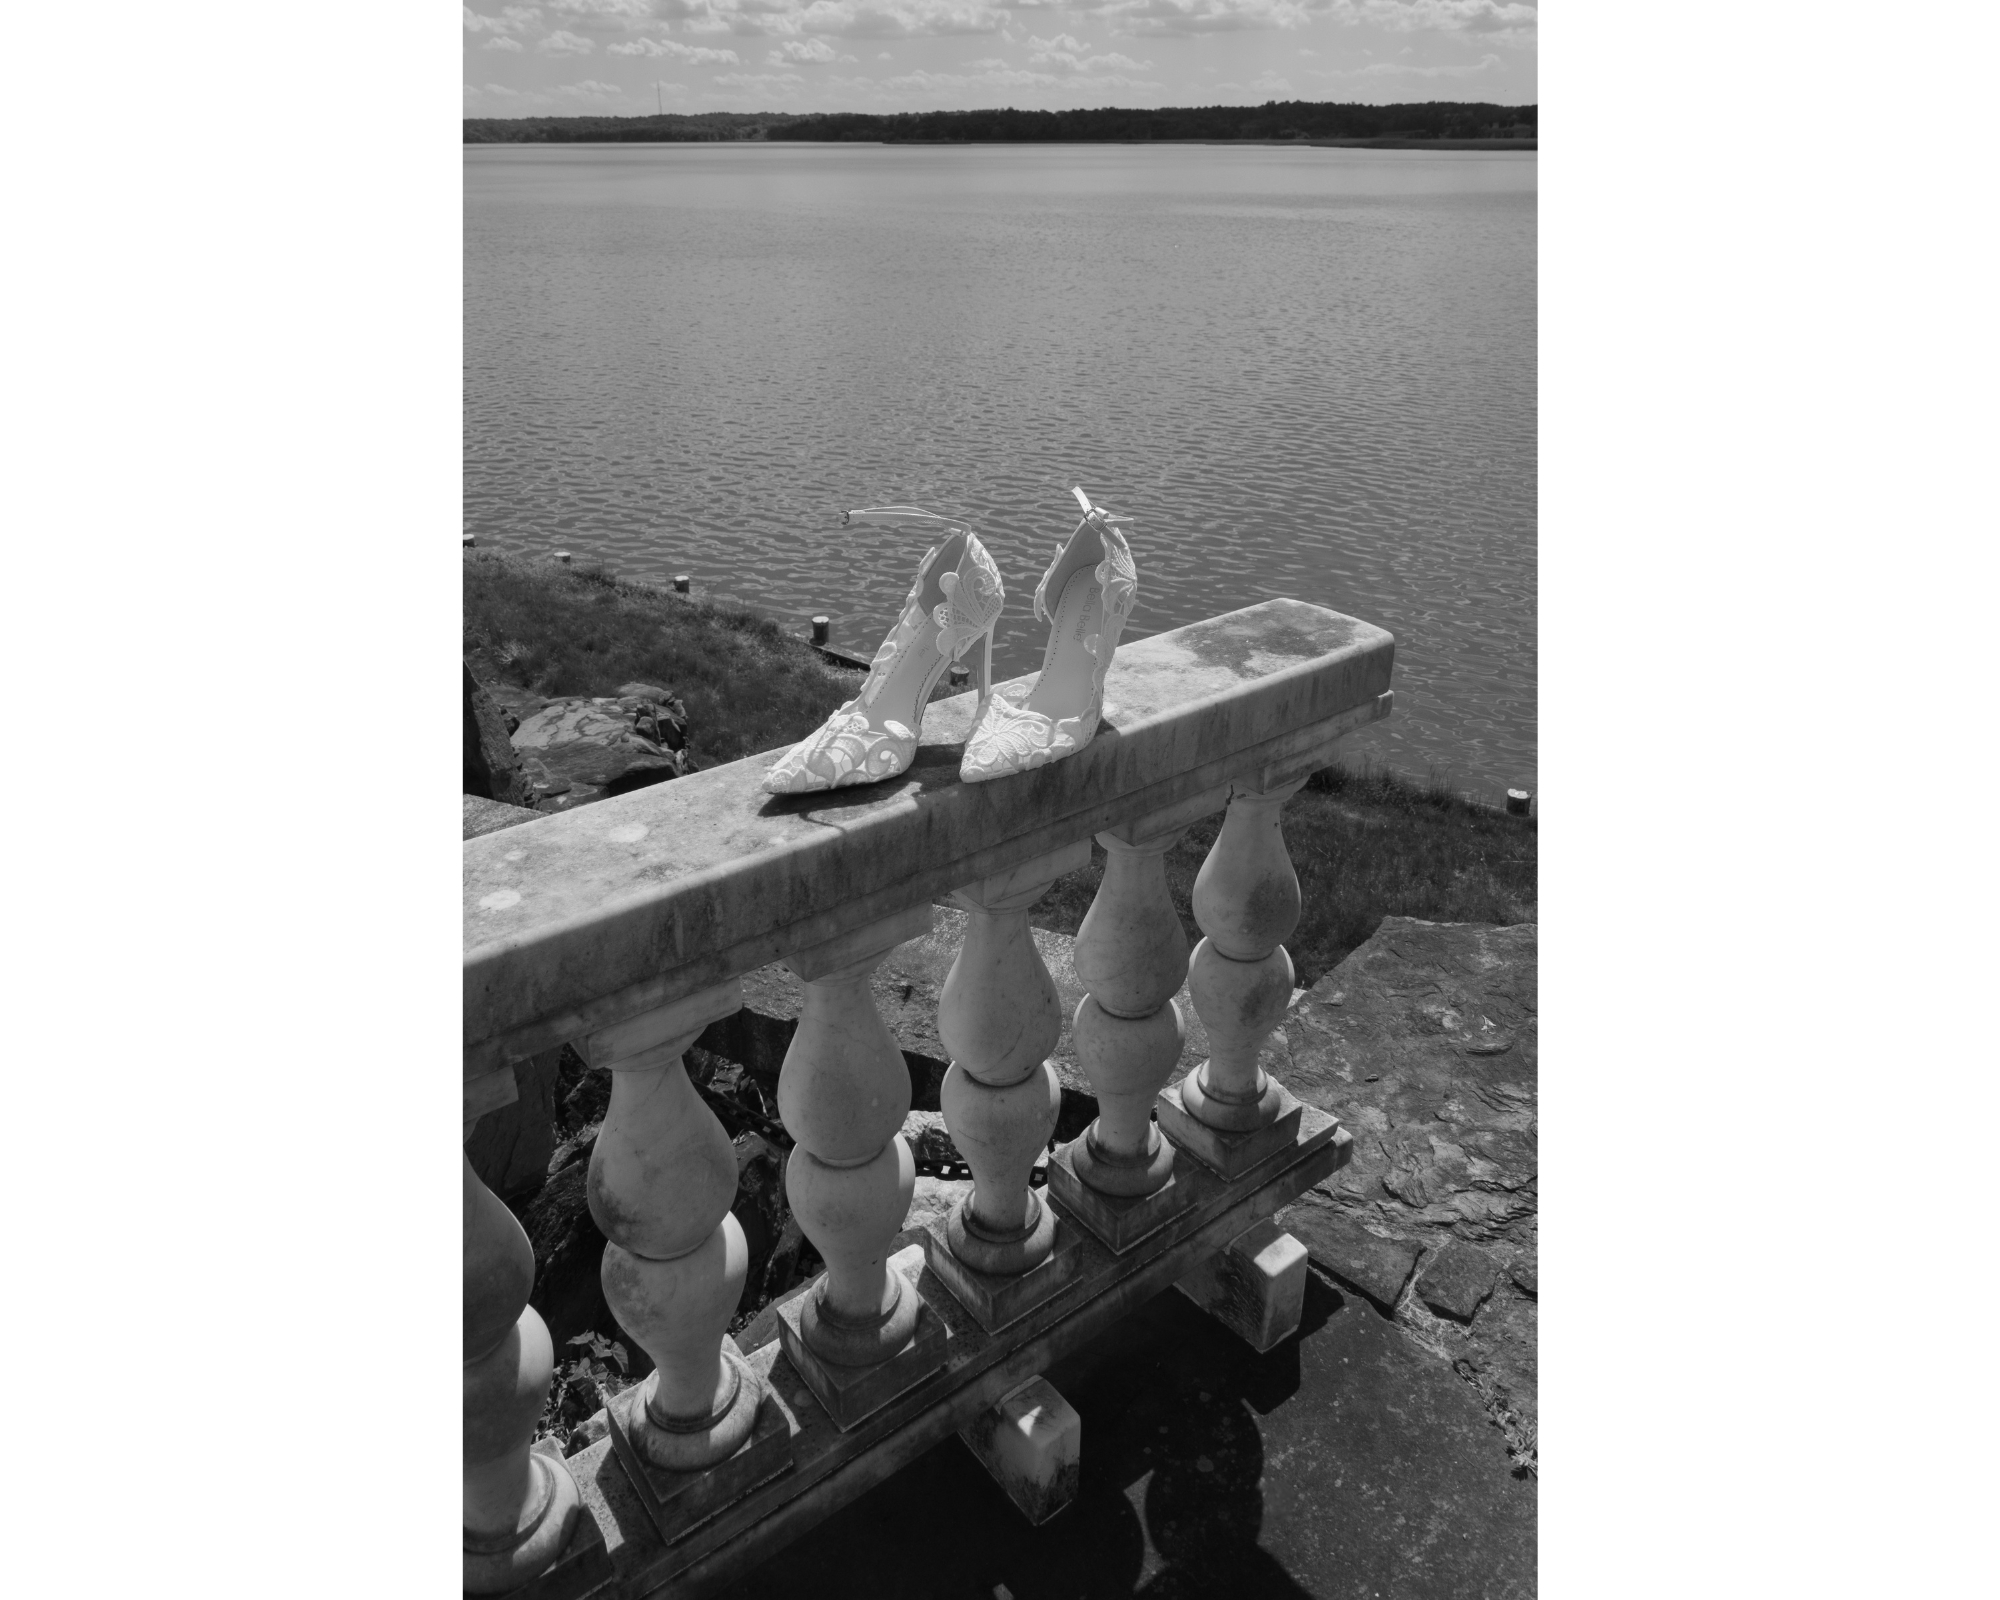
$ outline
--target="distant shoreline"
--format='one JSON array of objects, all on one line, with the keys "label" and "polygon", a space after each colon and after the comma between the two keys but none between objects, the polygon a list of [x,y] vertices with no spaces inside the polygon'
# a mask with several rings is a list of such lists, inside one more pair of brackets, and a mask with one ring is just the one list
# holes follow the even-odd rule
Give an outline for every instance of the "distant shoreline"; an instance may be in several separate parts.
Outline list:
[{"label": "distant shoreline", "polygon": [[1533,138],[1519,139],[1496,138],[1476,139],[1420,139],[1368,138],[1364,139],[1314,139],[1302,141],[1264,141],[1276,144],[1299,142],[1322,148],[1403,149],[1421,150],[1430,149],[1536,151],[1539,141]]},{"label": "distant shoreline", "polygon": [[1531,149],[1538,136],[1538,106],[1436,101],[1382,105],[1292,101],[1250,106],[1128,108],[1115,106],[1063,111],[1000,108],[879,114],[847,112],[791,114],[770,111],[463,118],[464,143],[756,142],[982,144],[1084,143],[1254,143],[1386,148]]}]

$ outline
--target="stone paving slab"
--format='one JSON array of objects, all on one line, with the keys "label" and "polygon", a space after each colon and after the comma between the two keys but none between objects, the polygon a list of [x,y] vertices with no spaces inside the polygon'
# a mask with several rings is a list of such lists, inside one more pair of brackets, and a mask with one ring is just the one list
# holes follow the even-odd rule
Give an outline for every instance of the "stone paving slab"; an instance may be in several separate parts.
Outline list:
[{"label": "stone paving slab", "polygon": [[871,1600],[1047,1600],[1108,1596],[1228,1596],[1232,1600],[1524,1600],[1535,1593],[1535,1480],[1511,1467],[1505,1440],[1454,1373],[1367,1302],[1310,1275],[1300,1333],[1261,1357],[1176,1291],[1150,1301],[1046,1376],[1083,1419],[1079,1498],[1045,1526],[1030,1528],[957,1440],[945,1441],[725,1591],[732,1600],[867,1594]]},{"label": "stone paving slab", "polygon": [[1353,1162],[1280,1216],[1320,1266],[1385,1309],[1461,1374],[1479,1393],[1523,1460],[1532,1460],[1536,1433],[1537,1199],[1537,931],[1534,925],[1443,924],[1388,917],[1373,936],[1295,1003],[1268,1063],[1302,1101],[1341,1116],[1356,1136]]}]

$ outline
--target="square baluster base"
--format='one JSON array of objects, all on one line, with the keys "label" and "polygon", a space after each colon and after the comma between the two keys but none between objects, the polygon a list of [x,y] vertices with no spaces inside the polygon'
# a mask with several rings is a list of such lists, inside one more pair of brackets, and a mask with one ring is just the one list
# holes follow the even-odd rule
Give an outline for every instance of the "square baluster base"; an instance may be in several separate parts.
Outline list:
[{"label": "square baluster base", "polygon": [[1040,1526],[1074,1500],[1080,1488],[1080,1416],[1044,1378],[1036,1377],[1014,1390],[958,1431],[960,1438],[1031,1525]]},{"label": "square baluster base", "polygon": [[1013,1277],[986,1274],[959,1261],[950,1248],[943,1219],[927,1224],[921,1242],[931,1269],[985,1332],[991,1333],[1011,1323],[1075,1283],[1083,1263],[1083,1238],[1072,1224],[1057,1217],[1051,1254],[1028,1272]]},{"label": "square baluster base", "polygon": [[[617,1574],[597,1523],[587,1506],[578,1511],[569,1537],[554,1563],[537,1577],[507,1593],[504,1600],[583,1600],[586,1596],[609,1595]],[[560,1447],[552,1437],[536,1442],[536,1451],[561,1461]]]},{"label": "square baluster base", "polygon": [[1151,1195],[1135,1197],[1104,1195],[1090,1188],[1077,1176],[1072,1159],[1073,1146],[1088,1136],[1087,1131],[1069,1144],[1059,1146],[1049,1158],[1047,1195],[1059,1203],[1063,1213],[1084,1227],[1113,1252],[1121,1254],[1158,1229],[1195,1199],[1191,1186],[1181,1180],[1177,1173],[1170,1173],[1167,1183]]},{"label": "square baluster base", "polygon": [[642,1387],[636,1385],[607,1403],[606,1411],[613,1451],[663,1542],[671,1545],[704,1521],[762,1484],[792,1469],[792,1425],[775,1395],[765,1392],[750,1436],[732,1455],[707,1468],[682,1472],[661,1467],[648,1460],[631,1434]]},{"label": "square baluster base", "polygon": [[805,1344],[798,1326],[811,1291],[778,1307],[778,1334],[783,1353],[840,1430],[847,1431],[895,1398],[945,1368],[951,1335],[944,1319],[922,1300],[916,1280],[924,1265],[924,1246],[915,1242],[894,1253],[887,1262],[890,1272],[901,1272],[920,1295],[918,1320],[911,1338],[899,1352],[870,1367],[848,1367],[822,1361]]},{"label": "square baluster base", "polygon": [[1217,1131],[1198,1121],[1183,1105],[1178,1082],[1161,1091],[1155,1102],[1155,1114],[1162,1132],[1178,1146],[1224,1180],[1234,1180],[1280,1152],[1292,1149],[1297,1140],[1302,1118],[1301,1104],[1278,1080],[1272,1079],[1278,1098],[1277,1113],[1272,1122],[1259,1129],[1240,1133]]}]

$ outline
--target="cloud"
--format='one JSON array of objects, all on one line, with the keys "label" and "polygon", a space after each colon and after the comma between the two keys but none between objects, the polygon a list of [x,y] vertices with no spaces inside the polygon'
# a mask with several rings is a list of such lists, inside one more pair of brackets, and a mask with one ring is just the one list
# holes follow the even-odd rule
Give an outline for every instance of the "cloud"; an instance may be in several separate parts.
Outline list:
[{"label": "cloud", "polygon": [[[1316,16],[1393,33],[1450,33],[1477,38],[1490,45],[1531,46],[1535,40],[1539,8],[1526,0],[542,0],[539,6],[509,5],[493,16],[462,8],[466,31],[510,38],[535,30],[544,10],[573,22],[582,32],[557,30],[540,47],[556,55],[590,53],[592,33],[656,43],[662,26],[677,22],[676,33],[697,36],[719,33],[771,40],[785,64],[826,63],[840,58],[819,53],[830,39],[881,39],[993,35],[1008,32],[1010,15],[1061,11],[1065,19],[1095,19],[1115,35],[1141,38],[1299,29]],[[1070,30],[1027,40],[1031,50],[1072,71],[1083,71],[1089,46]],[[1129,57],[1102,63],[1105,71],[1137,70]],[[618,44],[620,54],[638,53]]]},{"label": "cloud", "polygon": [[[1397,33],[1429,32],[1470,33],[1504,44],[1533,44],[1538,6],[1518,0],[1079,0],[1046,0],[1051,8],[1100,19],[1116,33],[1137,36],[1163,36],[1298,29],[1316,15],[1327,15],[1346,25],[1366,25]],[[1043,0],[1009,0],[1010,10],[1034,10]]]},{"label": "cloud", "polygon": [[468,6],[462,6],[463,25],[466,32],[506,35],[523,33],[540,20],[539,9],[531,6],[507,6],[499,16],[491,16],[475,12]]},{"label": "cloud", "polygon": [[595,80],[585,80],[560,87],[555,93],[574,98],[597,99],[620,96],[625,92],[617,86]]},{"label": "cloud", "polygon": [[662,8],[683,19],[686,31],[693,33],[729,32],[741,36],[759,36],[782,39],[819,35],[862,38],[975,35],[1000,32],[1006,25],[1007,12],[981,0],[804,0],[668,0],[659,0]]},{"label": "cloud", "polygon": [[823,38],[808,41],[786,40],[779,49],[772,50],[767,57],[769,64],[779,66],[789,63],[829,63],[839,59],[835,50]]},{"label": "cloud", "polygon": [[1533,34],[1539,19],[1536,5],[1488,0],[1342,0],[1338,8],[1342,22],[1365,22],[1392,32],[1433,31],[1467,31],[1486,34]]},{"label": "cloud", "polygon": [[1489,53],[1473,64],[1420,65],[1385,61],[1372,63],[1354,72],[1342,74],[1322,73],[1318,76],[1385,77],[1389,76],[1431,78],[1473,76],[1503,65],[1499,56]]},{"label": "cloud", "polygon": [[1297,100],[1303,98],[1287,78],[1268,71],[1246,83],[1231,81],[1219,82],[1213,86],[1216,91],[1235,94],[1250,100]]},{"label": "cloud", "polygon": [[1060,89],[1066,92],[1158,88],[1157,83],[1116,72],[1098,72],[1067,76],[1009,66],[999,59],[987,58],[966,63],[967,71],[957,73],[920,70],[882,80],[883,88],[918,92],[932,96],[975,89],[990,90]]},{"label": "cloud", "polygon": [[670,58],[695,64],[720,64],[741,65],[741,59],[733,49],[688,45],[677,40],[646,37],[607,47],[608,54]]},{"label": "cloud", "polygon": [[509,52],[519,52],[524,48],[518,40],[503,35],[489,38],[482,48],[489,50],[497,50]]},{"label": "cloud", "polygon": [[1142,63],[1122,54],[1112,53],[1086,57],[1079,53],[1088,48],[1065,33],[1052,40],[1031,39],[1030,44],[1038,48],[1030,58],[1031,65],[1060,65],[1073,72],[1088,74],[1140,72],[1150,67],[1151,63]]},{"label": "cloud", "polygon": [[803,83],[804,79],[797,73],[780,72],[776,73],[734,73],[718,75],[714,80],[715,85],[740,91],[784,95],[790,93]]},{"label": "cloud", "polygon": [[1137,36],[1172,36],[1298,28],[1306,23],[1312,10],[1325,10],[1330,0],[1109,0],[1105,3],[1084,8],[1102,17],[1114,32]]}]

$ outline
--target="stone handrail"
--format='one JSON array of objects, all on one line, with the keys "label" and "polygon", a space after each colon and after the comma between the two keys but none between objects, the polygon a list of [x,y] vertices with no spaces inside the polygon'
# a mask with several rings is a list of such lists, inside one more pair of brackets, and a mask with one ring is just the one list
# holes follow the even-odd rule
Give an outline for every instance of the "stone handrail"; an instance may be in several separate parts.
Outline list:
[{"label": "stone handrail", "polygon": [[[1307,1111],[1257,1065],[1259,1046],[1288,1001],[1299,890],[1280,836],[1278,809],[1346,733],[1389,714],[1393,637],[1361,620],[1282,598],[1122,646],[1107,675],[1104,723],[1086,748],[1063,761],[981,785],[960,784],[956,766],[976,702],[970,693],[928,706],[914,766],[898,780],[824,794],[772,798],[758,786],[776,751],[465,842],[464,1100],[466,1122],[515,1098],[513,1063],[566,1042],[615,1076],[588,1177],[591,1208],[607,1238],[604,1289],[621,1326],[654,1361],[655,1374],[613,1403],[608,1424],[650,1526],[689,1561],[731,1525],[720,1513],[784,1473],[795,1498],[900,1417],[910,1440],[932,1436],[913,1397],[955,1374],[928,1412],[953,1415],[1050,1339],[1098,1324],[1061,1308],[1088,1288],[1105,1316],[1225,1226],[1235,1287],[1223,1294],[1215,1256],[1181,1286],[1233,1317],[1289,1260],[1281,1235],[1239,1250],[1249,1223],[1346,1156],[1334,1119]],[[551,1369],[548,1333],[526,1301],[532,1269],[525,1236],[466,1167],[466,1589],[500,1594],[528,1579],[586,1593],[573,1525],[618,1521],[617,1511],[528,1444]],[[805,1005],[779,1082],[791,1210],[828,1269],[781,1317],[784,1382],[766,1347],[746,1354],[722,1337],[744,1281],[728,1138],[689,1084],[680,1057],[705,1026],[739,1007],[741,975],[782,960],[805,982]],[[940,998],[940,1030],[954,1059],[942,1092],[947,1125],[974,1170],[974,1192],[918,1247],[891,1254],[910,1200],[911,1154],[897,1134],[910,1101],[906,1068],[869,995],[869,973],[896,944],[930,930],[933,902],[948,895],[971,914],[965,945]],[[1076,1047],[1102,1108],[1086,1134],[1055,1151],[1044,1201],[1027,1179],[1054,1125],[1058,1092],[1048,1060],[1062,1021],[1027,927],[1028,909],[1054,879],[1086,862],[1093,836],[1110,851],[1105,880],[1077,938],[1077,971],[1090,988],[1074,1019]],[[1196,883],[1194,960],[1164,884],[1162,856],[1189,823],[1227,806],[1230,816]],[[1061,1397],[1010,1405],[1019,1437],[987,1415],[967,1441],[1006,1482],[1005,1450],[1074,1451],[1075,1429],[1048,1431]],[[1175,995],[1185,976],[1213,1043],[1211,1060],[1163,1094],[1185,1032]],[[1032,1503],[1046,1516],[1061,1501],[1045,1471]],[[1259,1348],[1285,1320],[1265,1304]]]},{"label": "stone handrail", "polygon": [[798,798],[765,796],[757,786],[772,755],[745,759],[464,844],[464,1041],[467,1084],[499,1072],[510,1062],[681,998],[1135,819],[1192,805],[1189,820],[1221,808],[1230,782],[1314,769],[1341,735],[1387,715],[1393,636],[1363,621],[1281,598],[1120,647],[1107,676],[1105,725],[1075,757],[994,784],[960,785],[955,769],[976,698],[970,693],[929,706],[914,767],[895,782]]}]

